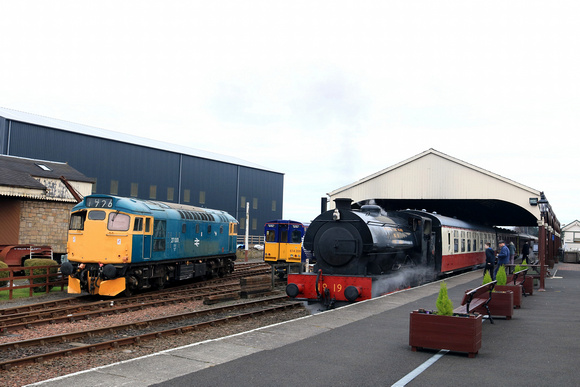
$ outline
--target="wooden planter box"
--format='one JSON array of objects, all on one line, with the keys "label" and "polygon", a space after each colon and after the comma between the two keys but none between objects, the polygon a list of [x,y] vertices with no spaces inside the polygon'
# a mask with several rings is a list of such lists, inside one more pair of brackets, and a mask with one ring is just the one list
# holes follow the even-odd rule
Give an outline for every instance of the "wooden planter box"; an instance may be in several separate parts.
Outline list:
[{"label": "wooden planter box", "polygon": [[421,348],[440,349],[445,349],[458,352],[467,352],[470,358],[475,357],[481,347],[482,331],[482,314],[477,315],[471,314],[467,316],[444,316],[432,314],[421,313],[417,311],[412,311],[410,316],[409,344],[414,352]]},{"label": "wooden planter box", "polygon": [[[494,289],[497,291],[512,291],[513,293],[513,304],[516,309],[520,308],[522,303],[522,286],[520,285],[513,285],[513,281],[512,280],[512,284],[502,285],[496,285]],[[493,301],[493,297],[492,295],[492,299]],[[490,310],[492,310],[491,307]]]},{"label": "wooden planter box", "polygon": [[[523,285],[525,291],[527,295],[532,295],[533,293],[533,278],[527,275]],[[507,284],[513,284],[513,275],[509,275],[508,277]]]},{"label": "wooden planter box", "polygon": [[[508,320],[512,318],[514,305],[513,298],[513,291],[494,291],[491,296],[491,300],[488,305],[492,316],[503,316]],[[473,311],[482,314],[487,314],[486,310],[482,305]]]}]

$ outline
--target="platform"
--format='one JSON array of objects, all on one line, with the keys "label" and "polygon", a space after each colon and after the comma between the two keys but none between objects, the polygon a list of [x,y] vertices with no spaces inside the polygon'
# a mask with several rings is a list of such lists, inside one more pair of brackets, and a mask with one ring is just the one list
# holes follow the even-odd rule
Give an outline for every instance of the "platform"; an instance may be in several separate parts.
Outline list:
[{"label": "platform", "polygon": [[[413,352],[408,344],[410,311],[420,308],[434,309],[439,287],[437,282],[341,308],[227,337],[195,344],[35,384],[46,387],[67,386],[225,386],[401,386],[443,386],[503,385],[516,386],[577,386],[580,373],[577,357],[580,352],[580,264],[559,264],[552,272],[554,277],[546,278],[546,292],[534,290],[534,294],[523,299],[522,309],[516,309],[511,320],[494,318],[495,324],[484,320],[482,346],[476,358],[469,358],[464,354],[429,351]],[[464,290],[481,285],[482,271],[476,271],[446,279],[450,299],[458,306]]]}]

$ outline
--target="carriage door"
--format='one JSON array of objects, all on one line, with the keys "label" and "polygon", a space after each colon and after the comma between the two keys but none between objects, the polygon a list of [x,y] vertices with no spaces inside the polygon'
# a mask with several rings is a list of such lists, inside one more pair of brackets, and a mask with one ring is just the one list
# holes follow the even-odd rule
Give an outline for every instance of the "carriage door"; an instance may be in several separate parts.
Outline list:
[{"label": "carriage door", "polygon": [[151,225],[152,219],[150,218],[145,218],[145,223],[143,239],[143,259],[147,260],[151,258],[152,233],[152,229]]},{"label": "carriage door", "polygon": [[264,260],[274,262],[278,261],[280,254],[280,248],[278,230],[278,223],[266,223],[265,228],[265,243]]}]

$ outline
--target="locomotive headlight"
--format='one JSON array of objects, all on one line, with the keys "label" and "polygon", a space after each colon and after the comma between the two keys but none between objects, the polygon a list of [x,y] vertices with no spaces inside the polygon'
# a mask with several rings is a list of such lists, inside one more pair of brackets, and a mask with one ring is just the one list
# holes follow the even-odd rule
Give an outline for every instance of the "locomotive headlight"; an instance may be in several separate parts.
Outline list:
[{"label": "locomotive headlight", "polygon": [[337,221],[340,220],[340,213],[338,209],[334,209],[333,216],[333,220]]}]

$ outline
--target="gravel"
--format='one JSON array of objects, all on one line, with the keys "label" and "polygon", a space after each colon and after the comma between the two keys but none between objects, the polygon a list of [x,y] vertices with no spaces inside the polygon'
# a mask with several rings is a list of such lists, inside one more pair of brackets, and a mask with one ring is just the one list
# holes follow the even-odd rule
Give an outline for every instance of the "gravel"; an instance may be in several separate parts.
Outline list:
[{"label": "gravel", "polygon": [[[117,349],[105,350],[55,359],[48,360],[42,363],[14,368],[10,370],[0,370],[0,386],[20,386],[83,370],[116,362],[126,360],[185,345],[205,340],[222,337],[297,318],[310,314],[304,309],[293,309],[274,314],[266,314],[251,319],[233,322],[186,333],[181,335],[140,342],[138,345],[124,346]],[[77,332],[109,325],[140,321],[157,316],[168,315],[207,308],[199,300],[177,304],[108,316],[98,317],[86,320],[30,328],[11,332],[5,336],[0,336],[0,343],[15,341],[53,335],[57,332]],[[58,292],[27,299],[12,300],[2,304],[0,308],[5,308],[57,299],[70,296],[65,293]],[[0,361],[14,356],[7,356],[0,355]]]}]

